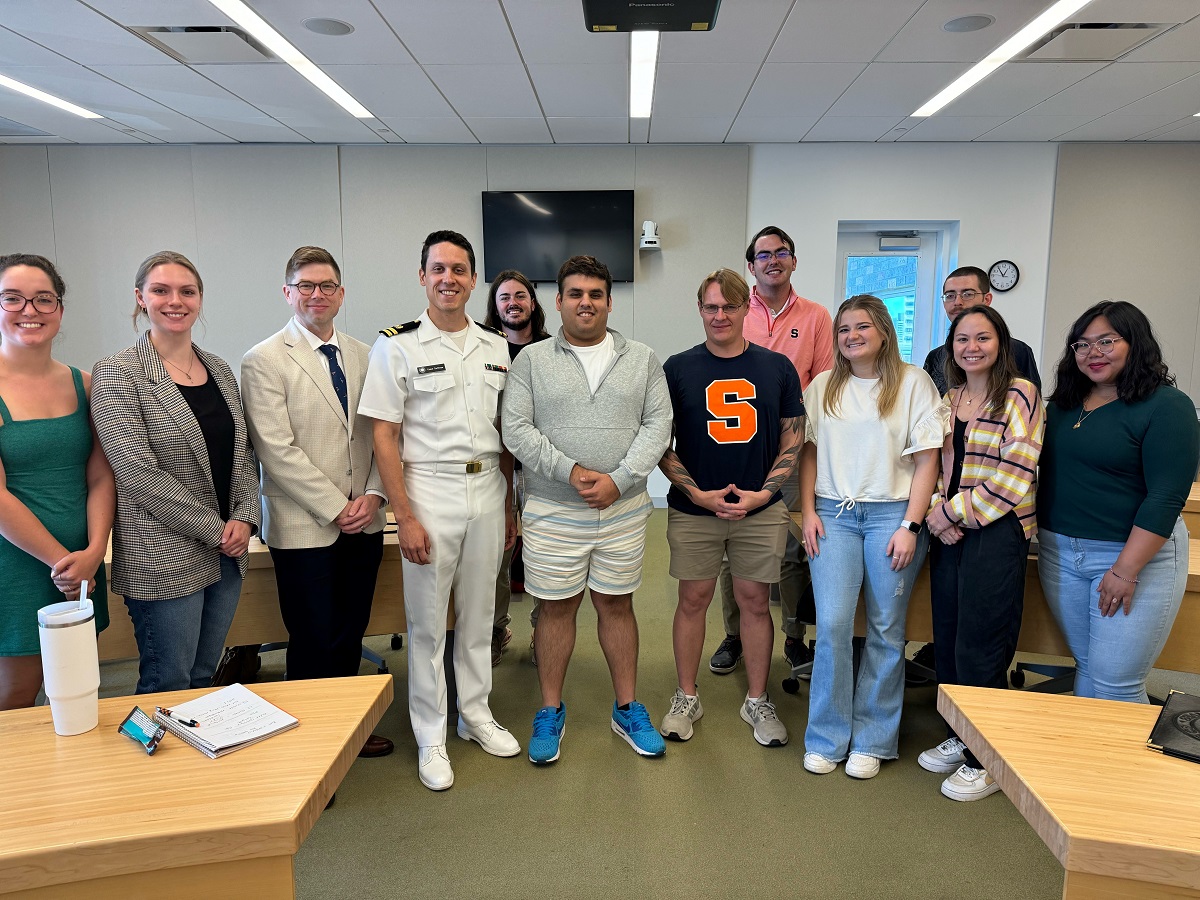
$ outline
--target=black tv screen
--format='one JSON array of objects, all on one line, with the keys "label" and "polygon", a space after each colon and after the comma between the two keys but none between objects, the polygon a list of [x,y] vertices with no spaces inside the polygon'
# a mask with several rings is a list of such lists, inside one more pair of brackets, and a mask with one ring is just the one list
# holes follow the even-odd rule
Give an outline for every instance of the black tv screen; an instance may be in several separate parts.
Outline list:
[{"label": "black tv screen", "polygon": [[608,190],[604,191],[560,191],[482,192],[485,263],[485,278],[490,282],[503,269],[517,269],[533,282],[553,282],[562,263],[573,255],[591,255],[608,266],[615,282],[633,282],[635,245],[633,190]]}]

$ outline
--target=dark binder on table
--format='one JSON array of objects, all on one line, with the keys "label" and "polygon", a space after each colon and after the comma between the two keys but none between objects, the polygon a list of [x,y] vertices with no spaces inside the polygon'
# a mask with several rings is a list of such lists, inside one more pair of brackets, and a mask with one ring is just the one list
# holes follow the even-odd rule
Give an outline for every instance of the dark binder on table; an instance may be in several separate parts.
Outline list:
[{"label": "dark binder on table", "polygon": [[1177,690],[1171,690],[1147,741],[1148,748],[1162,753],[1200,763],[1200,698]]}]

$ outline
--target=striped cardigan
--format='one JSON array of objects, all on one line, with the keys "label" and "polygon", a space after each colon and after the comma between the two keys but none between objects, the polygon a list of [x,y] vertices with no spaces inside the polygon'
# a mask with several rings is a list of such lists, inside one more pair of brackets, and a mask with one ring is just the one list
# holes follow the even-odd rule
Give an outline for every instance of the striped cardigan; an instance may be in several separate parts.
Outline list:
[{"label": "striped cardigan", "polygon": [[[998,520],[1011,511],[1015,511],[1027,539],[1036,532],[1035,498],[1036,474],[1044,433],[1045,419],[1043,403],[1036,387],[1026,379],[1016,378],[1008,391],[1003,408],[998,414],[990,409],[979,410],[968,424],[959,492],[950,498],[945,495],[948,474],[954,465],[953,434],[947,435],[942,452],[942,465],[936,492],[931,499],[930,516],[940,515],[964,528],[979,528]],[[951,390],[946,399],[951,399],[960,388]]]}]

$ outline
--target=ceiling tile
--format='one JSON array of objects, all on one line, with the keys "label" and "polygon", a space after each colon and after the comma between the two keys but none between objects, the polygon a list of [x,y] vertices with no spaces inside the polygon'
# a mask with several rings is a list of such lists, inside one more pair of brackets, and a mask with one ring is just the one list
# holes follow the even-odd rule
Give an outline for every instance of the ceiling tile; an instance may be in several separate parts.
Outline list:
[{"label": "ceiling tile", "polygon": [[1162,23],[1183,22],[1200,14],[1200,0],[1094,0],[1070,18],[1072,22],[1095,22],[1106,23],[1129,22]]},{"label": "ceiling tile", "polygon": [[1148,139],[1154,141],[1179,141],[1200,142],[1200,119],[1191,118],[1190,122],[1183,124],[1180,128],[1166,132],[1157,134]]},{"label": "ceiling tile", "polygon": [[59,65],[65,62],[63,56],[26,38],[0,27],[0,66],[20,66]]},{"label": "ceiling tile", "polygon": [[186,66],[172,61],[169,65],[155,66],[95,66],[94,71],[154,100],[165,107],[194,118],[209,116],[232,120],[251,120],[263,118],[263,112]]},{"label": "ceiling tile", "polygon": [[11,144],[68,144],[72,142],[60,137],[52,135],[38,137],[26,136],[10,136],[0,137],[0,143]]},{"label": "ceiling tile", "polygon": [[333,118],[350,116],[344,110],[289,66],[282,63],[264,63],[262,64],[200,65],[192,67],[195,71],[240,97],[264,113],[274,118],[316,115]]},{"label": "ceiling tile", "polygon": [[741,109],[741,115],[768,117],[775,115],[804,116],[821,116],[867,67],[860,63],[768,63],[762,67]]},{"label": "ceiling tile", "polygon": [[161,0],[84,0],[88,5],[98,12],[125,26],[150,26],[173,27],[200,26],[227,26],[235,24],[207,0],[171,0],[165,3]]},{"label": "ceiling tile", "polygon": [[160,64],[170,60],[169,56],[110,20],[75,0],[3,0],[3,26],[84,65],[101,64]]},{"label": "ceiling tile", "polygon": [[1090,114],[1100,116],[1195,74],[1195,68],[1189,63],[1122,63],[1111,64],[1029,110],[1039,115],[1075,115]]},{"label": "ceiling tile", "polygon": [[977,138],[981,141],[1049,141],[1096,118],[1091,115],[1057,116],[1040,116],[1027,113],[1013,118]]},{"label": "ceiling tile", "polygon": [[521,117],[540,116],[541,112],[525,69],[521,64],[511,65],[429,65],[425,67],[426,72],[459,115],[482,117]]},{"label": "ceiling tile", "polygon": [[526,144],[549,143],[553,140],[544,119],[531,117],[497,118],[478,117],[464,119],[481,143],[509,143]]},{"label": "ceiling tile", "polygon": [[[251,4],[257,12],[312,61],[323,67],[327,64],[413,64],[414,60],[368,0],[338,0],[334,3],[324,0],[254,0]],[[321,35],[307,29],[302,22],[311,17],[331,18],[350,24],[355,30],[349,34],[338,36]]]},{"label": "ceiling tile", "polygon": [[555,143],[629,143],[629,117],[548,117],[547,121]]},{"label": "ceiling tile", "polygon": [[569,2],[547,2],[543,0],[504,0],[504,10],[520,47],[521,55],[527,64],[617,64],[627,66],[629,59],[629,35],[624,33],[593,33],[586,30],[581,4]]},{"label": "ceiling tile", "polygon": [[1064,141],[1121,141],[1134,139],[1172,121],[1173,117],[1168,118],[1151,116],[1127,116],[1116,114],[1109,114],[1061,135],[1057,140]]},{"label": "ceiling tile", "polygon": [[1156,62],[1183,61],[1200,62],[1200,17],[1191,21],[1177,26],[1169,32],[1160,35],[1146,44],[1137,48],[1122,58],[1121,62]]},{"label": "ceiling tile", "polygon": [[479,143],[476,138],[461,119],[456,117],[417,118],[383,117],[382,121],[407,143]]},{"label": "ceiling tile", "polygon": [[546,116],[578,118],[582,114],[593,117],[627,117],[629,110],[629,70],[627,64],[574,65],[558,64],[530,64],[528,70],[542,108]]},{"label": "ceiling tile", "polygon": [[943,109],[941,113],[953,116],[1001,116],[1006,118],[1020,114],[1104,67],[1106,63],[1064,62],[1019,62],[1005,65]]},{"label": "ceiling tile", "polygon": [[520,62],[520,58],[499,2],[495,0],[371,0],[417,61],[423,64],[508,64]]},{"label": "ceiling tile", "polygon": [[0,116],[47,133],[77,143],[144,143],[140,139],[120,131],[101,120],[85,119],[14,92],[0,90]]},{"label": "ceiling tile", "polygon": [[1116,111],[1122,115],[1152,115],[1182,117],[1191,115],[1200,110],[1200,75],[1193,76],[1133,102]]},{"label": "ceiling tile", "polygon": [[799,142],[804,135],[818,120],[818,116],[749,116],[744,111],[735,121],[726,139],[726,143],[744,142],[748,143],[791,142]]},{"label": "ceiling tile", "polygon": [[855,82],[849,87],[829,110],[829,114],[835,116],[907,116],[969,68],[962,63],[876,63],[868,66]]},{"label": "ceiling tile", "polygon": [[876,56],[921,6],[924,0],[860,0],[853,5],[822,0],[797,0],[768,57],[768,62],[871,62]]},{"label": "ceiling tile", "polygon": [[631,118],[629,121],[629,139],[631,144],[637,143],[644,144],[649,142],[649,134],[650,118]]},{"label": "ceiling tile", "polygon": [[[1006,0],[1002,3],[989,4],[981,11],[978,0],[927,0],[878,56],[879,61],[901,62],[910,61],[945,62],[978,62],[1047,8],[1049,0]],[[974,32],[948,32],[943,27],[946,22],[965,15],[977,14],[984,11],[996,20],[992,25]]]},{"label": "ceiling tile", "polygon": [[900,117],[872,117],[868,116],[854,117],[843,117],[825,116],[816,123],[803,138],[804,142],[825,141],[829,142],[846,141],[876,141],[892,129],[900,121]]},{"label": "ceiling tile", "polygon": [[346,116],[344,122],[326,120],[308,116],[280,117],[280,123],[316,143],[384,143],[384,139],[371,130],[362,121]]},{"label": "ceiling tile", "polygon": [[769,51],[787,16],[792,0],[754,0],[753,4],[743,4],[738,8],[728,1],[718,13],[716,28],[706,32],[664,32],[660,38],[659,61],[663,63],[736,63],[763,59]]},{"label": "ceiling tile", "polygon": [[719,143],[723,141],[733,121],[733,116],[723,117],[672,117],[655,114],[650,121],[649,139],[651,143],[683,143],[706,142]]},{"label": "ceiling tile", "polygon": [[939,115],[926,118],[899,136],[897,140],[906,142],[941,141],[971,141],[1006,121],[1005,116],[953,116]]},{"label": "ceiling tile", "polygon": [[324,65],[322,69],[377,117],[440,117],[451,116],[455,113],[420,66],[413,65]]},{"label": "ceiling tile", "polygon": [[225,119],[220,117],[197,116],[197,121],[216,131],[226,135],[235,140],[244,143],[264,143],[305,142],[304,136],[282,124],[279,120],[260,115],[256,118]]},{"label": "ceiling tile", "polygon": [[[663,63],[658,66],[653,105],[653,116],[663,115],[672,118],[688,118],[692,117],[717,118],[727,115],[730,122],[743,104],[759,69],[758,63],[729,63],[717,64]],[[653,123],[650,136],[654,138]]]}]

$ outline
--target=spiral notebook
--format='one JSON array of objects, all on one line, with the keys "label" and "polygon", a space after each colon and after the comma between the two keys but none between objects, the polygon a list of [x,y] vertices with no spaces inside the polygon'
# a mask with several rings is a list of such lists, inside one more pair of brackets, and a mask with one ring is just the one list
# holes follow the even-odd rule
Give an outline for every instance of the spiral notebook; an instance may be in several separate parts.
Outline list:
[{"label": "spiral notebook", "polygon": [[[155,713],[155,721],[179,738],[214,759],[296,727],[300,724],[297,719],[262,698],[238,682],[172,708],[169,715],[160,710]],[[189,720],[198,723],[193,727],[180,720]]]},{"label": "spiral notebook", "polygon": [[1148,748],[1162,753],[1200,763],[1200,698],[1177,690],[1171,690],[1147,741]]}]

